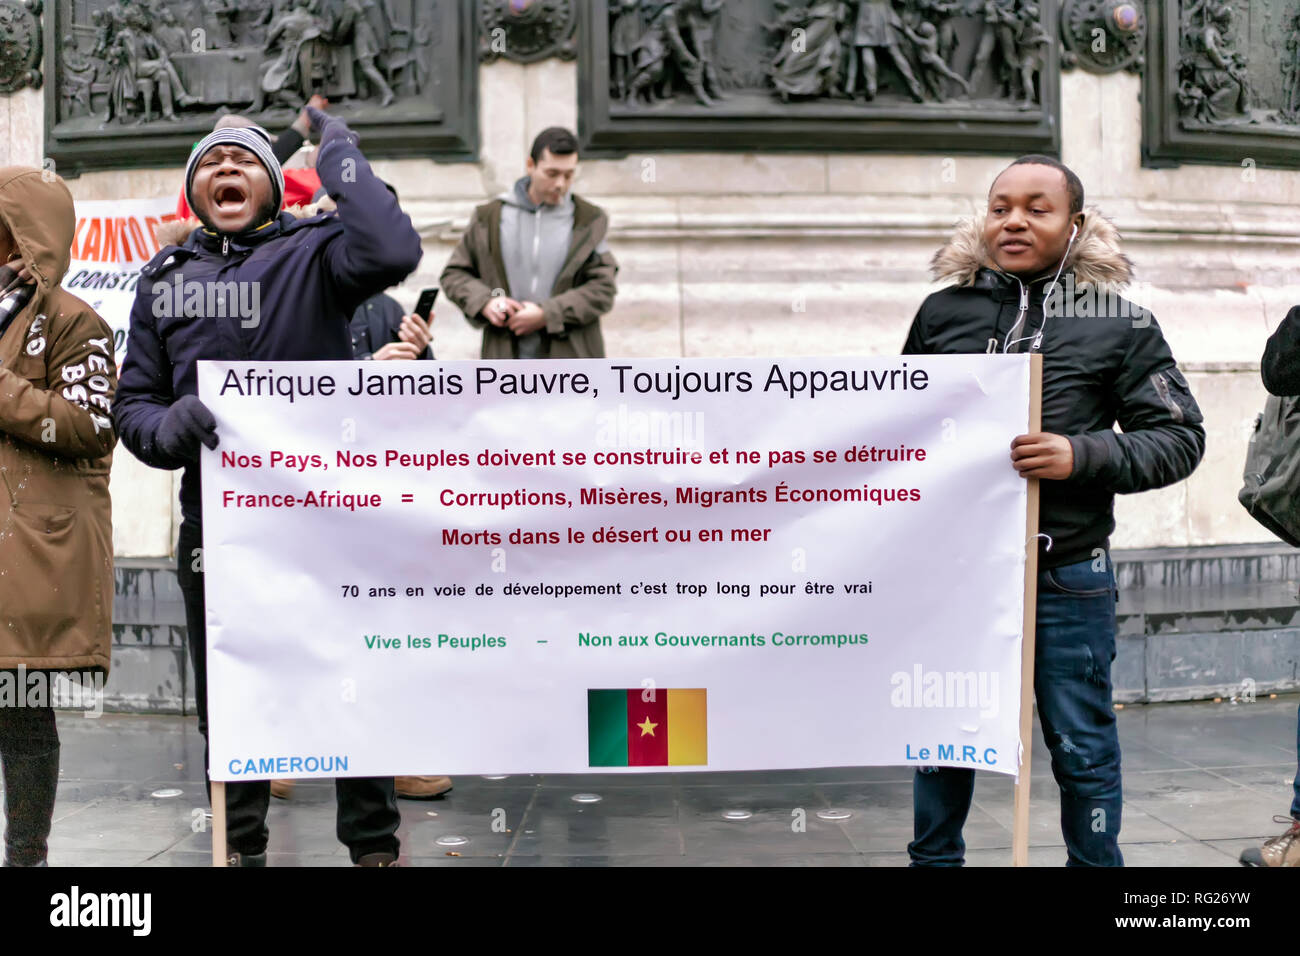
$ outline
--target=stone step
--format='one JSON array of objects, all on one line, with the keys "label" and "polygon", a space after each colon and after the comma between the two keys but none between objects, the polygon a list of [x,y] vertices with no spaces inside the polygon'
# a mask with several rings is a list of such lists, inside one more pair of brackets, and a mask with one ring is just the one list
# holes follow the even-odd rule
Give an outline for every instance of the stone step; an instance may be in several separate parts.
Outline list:
[{"label": "stone step", "polygon": [[1269,582],[1300,582],[1300,551],[1280,542],[1262,544],[1226,545],[1140,550],[1117,550],[1112,552],[1120,592],[1137,589],[1193,588]]},{"label": "stone step", "polygon": [[[1121,593],[1117,611],[1119,634],[1113,678],[1117,702],[1188,700],[1300,689],[1300,551],[1281,544],[1265,544],[1112,552]],[[194,714],[194,679],[188,656],[182,599],[172,559],[120,559],[116,564],[113,639],[113,672],[107,687],[106,709],[121,712]]]},{"label": "stone step", "polygon": [[184,608],[173,559],[118,559],[115,565],[115,589],[113,615],[112,673],[106,687],[107,697],[105,709],[117,712],[195,714],[194,679],[187,648]]}]

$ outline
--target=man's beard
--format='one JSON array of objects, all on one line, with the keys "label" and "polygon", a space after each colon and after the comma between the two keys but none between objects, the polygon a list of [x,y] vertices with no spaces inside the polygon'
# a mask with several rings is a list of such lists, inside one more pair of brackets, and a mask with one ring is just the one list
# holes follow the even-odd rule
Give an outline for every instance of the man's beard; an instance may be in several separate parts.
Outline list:
[{"label": "man's beard", "polygon": [[[259,208],[248,225],[241,232],[247,232],[257,228],[273,220],[277,216],[279,208],[272,197],[268,197],[264,204]],[[208,213],[195,209],[193,211],[202,224],[211,232],[222,233]]]}]

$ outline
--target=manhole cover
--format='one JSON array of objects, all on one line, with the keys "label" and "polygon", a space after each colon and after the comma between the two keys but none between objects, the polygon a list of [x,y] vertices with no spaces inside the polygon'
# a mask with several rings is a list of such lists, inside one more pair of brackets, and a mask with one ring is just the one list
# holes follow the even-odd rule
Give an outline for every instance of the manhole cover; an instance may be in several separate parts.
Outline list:
[{"label": "manhole cover", "polygon": [[833,809],[818,810],[816,814],[818,818],[828,821],[840,821],[848,819],[852,816],[852,812],[844,809]]}]

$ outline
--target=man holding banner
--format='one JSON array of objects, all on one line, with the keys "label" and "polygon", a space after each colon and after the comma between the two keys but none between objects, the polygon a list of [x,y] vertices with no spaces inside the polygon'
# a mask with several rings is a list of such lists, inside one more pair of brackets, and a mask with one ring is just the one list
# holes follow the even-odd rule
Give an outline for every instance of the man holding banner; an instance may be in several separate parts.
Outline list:
[{"label": "man holding banner", "polygon": [[[124,443],[146,464],[165,469],[185,468],[181,491],[182,524],[178,545],[178,570],[185,601],[201,729],[207,739],[206,646],[199,449],[217,447],[216,419],[197,394],[196,362],[203,359],[288,360],[352,360],[349,318],[359,304],[402,280],[414,270],[423,254],[419,237],[391,190],[374,175],[352,132],[342,121],[309,107],[321,144],[317,168],[338,212],[299,220],[280,212],[284,178],[267,139],[252,129],[216,129],[193,150],[186,171],[187,200],[204,224],[179,245],[167,246],[144,268],[132,314],[127,355],[114,410]],[[391,777],[338,779],[338,833],[357,865],[392,865],[397,861],[399,816]],[[265,865],[269,782],[252,780],[227,787],[228,855],[233,865]]]},{"label": "man holding banner", "polygon": [[[1115,654],[1115,578],[1107,547],[1114,527],[1113,495],[1160,488],[1186,478],[1200,461],[1206,442],[1201,413],[1152,315],[1116,294],[1131,280],[1131,263],[1120,250],[1118,232],[1093,209],[1085,213],[1083,183],[1057,159],[1027,155],[1005,170],[992,185],[984,223],[967,222],[933,261],[936,278],[953,284],[928,298],[917,314],[903,350],[905,354],[1042,352],[1043,358],[1042,433],[1018,436],[1011,445],[1012,464],[1023,478],[1041,479],[1040,542],[1034,685],[1039,716],[1061,794],[1061,821],[1070,866],[1122,866],[1118,842],[1122,809],[1119,741],[1111,701],[1110,666]],[[974,771],[954,768],[922,768],[914,780],[914,840],[908,847],[914,866],[958,866],[964,862],[963,826],[973,797]]]}]

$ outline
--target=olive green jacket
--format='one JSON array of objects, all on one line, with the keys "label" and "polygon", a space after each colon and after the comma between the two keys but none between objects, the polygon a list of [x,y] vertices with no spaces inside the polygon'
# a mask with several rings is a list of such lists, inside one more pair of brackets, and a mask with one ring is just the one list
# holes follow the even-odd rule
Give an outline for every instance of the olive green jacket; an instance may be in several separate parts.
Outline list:
[{"label": "olive green jacket", "polygon": [[[602,246],[610,225],[603,209],[574,195],[574,223],[568,255],[548,299],[541,303],[545,316],[550,358],[600,358],[606,356],[599,319],[613,308],[616,292],[617,260]],[[444,294],[456,304],[474,327],[483,329],[482,359],[507,359],[519,357],[516,336],[508,329],[491,325],[481,313],[494,294],[511,295],[500,247],[500,230],[503,201],[497,198],[476,208],[458,245],[443,270],[439,281]]]}]

